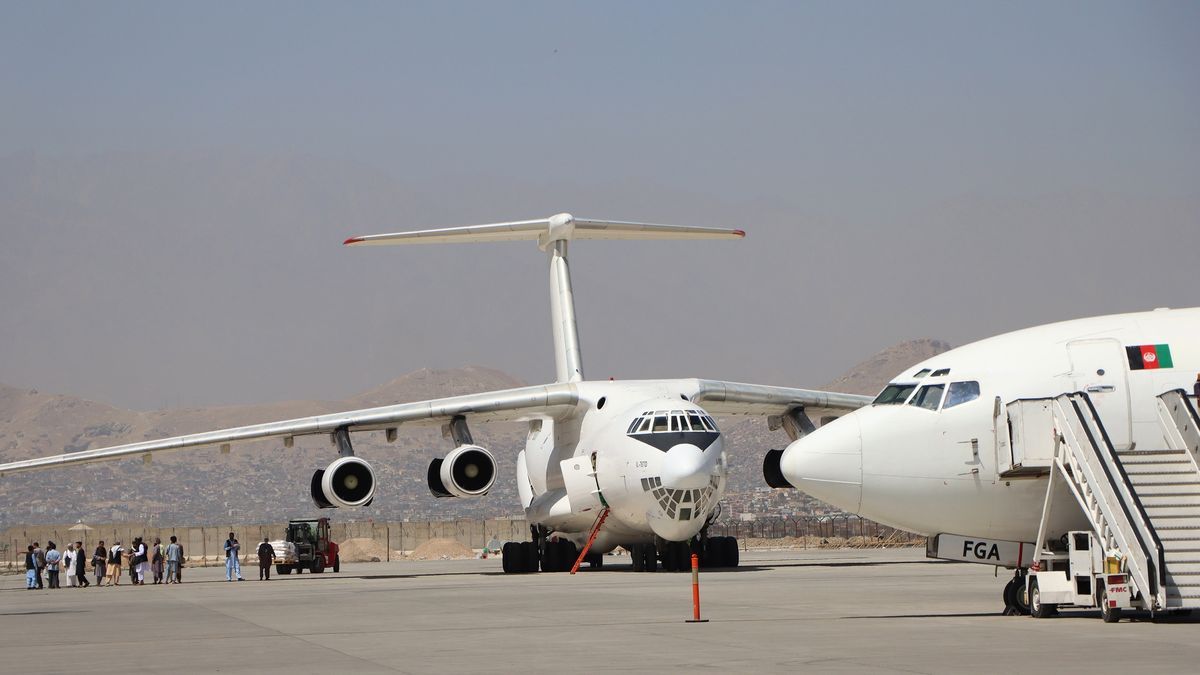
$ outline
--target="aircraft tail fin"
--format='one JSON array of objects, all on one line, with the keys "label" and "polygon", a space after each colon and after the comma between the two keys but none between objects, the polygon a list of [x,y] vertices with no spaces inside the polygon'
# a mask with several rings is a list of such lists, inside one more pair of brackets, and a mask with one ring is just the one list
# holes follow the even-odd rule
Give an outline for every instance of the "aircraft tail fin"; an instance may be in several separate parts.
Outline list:
[{"label": "aircraft tail fin", "polygon": [[555,352],[557,382],[574,382],[583,380],[583,370],[567,256],[568,243],[573,239],[600,239],[661,240],[684,239],[740,239],[746,234],[741,230],[574,218],[572,214],[563,213],[541,219],[353,237],[343,243],[348,246],[479,242],[495,242],[533,240],[549,255],[553,340]]}]

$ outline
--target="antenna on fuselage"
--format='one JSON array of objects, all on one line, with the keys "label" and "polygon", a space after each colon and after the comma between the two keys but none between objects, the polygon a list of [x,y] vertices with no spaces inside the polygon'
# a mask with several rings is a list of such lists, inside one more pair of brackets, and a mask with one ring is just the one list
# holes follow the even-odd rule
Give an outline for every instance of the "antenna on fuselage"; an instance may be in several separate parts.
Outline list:
[{"label": "antenna on fuselage", "polygon": [[556,382],[577,382],[584,377],[567,255],[569,242],[573,239],[642,240],[699,239],[735,239],[745,237],[743,230],[698,227],[576,218],[567,212],[542,219],[351,237],[343,243],[348,246],[486,242],[533,240],[549,255],[551,295],[551,310],[556,367]]}]

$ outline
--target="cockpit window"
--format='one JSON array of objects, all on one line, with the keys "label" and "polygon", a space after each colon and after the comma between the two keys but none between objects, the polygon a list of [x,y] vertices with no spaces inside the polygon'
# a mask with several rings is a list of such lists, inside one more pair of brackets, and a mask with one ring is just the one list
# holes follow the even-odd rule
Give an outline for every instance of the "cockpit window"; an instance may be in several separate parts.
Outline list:
[{"label": "cockpit window", "polygon": [[912,399],[908,404],[930,410],[938,410],[945,384],[937,384],[923,386]]},{"label": "cockpit window", "polygon": [[980,398],[980,387],[978,382],[974,381],[951,382],[946,398],[943,410]]},{"label": "cockpit window", "polygon": [[930,369],[924,368],[919,371],[912,376],[916,379],[919,379],[924,377],[930,373]]},{"label": "cockpit window", "polygon": [[884,405],[901,404],[906,400],[915,388],[916,384],[900,383],[894,383],[888,385],[876,398],[873,403],[879,405]]},{"label": "cockpit window", "polygon": [[688,418],[691,426],[693,430],[698,431],[704,430],[705,428],[703,424],[699,415],[691,413],[689,413]]},{"label": "cockpit window", "polygon": [[934,371],[930,376],[935,377],[948,375],[950,372],[950,368],[943,368]]},{"label": "cockpit window", "polygon": [[714,432],[718,431],[717,427],[714,420],[709,416],[705,415],[702,418],[706,430]]},{"label": "cockpit window", "polygon": [[653,432],[661,432],[668,431],[667,417],[665,415],[662,415],[654,417],[653,428]]}]

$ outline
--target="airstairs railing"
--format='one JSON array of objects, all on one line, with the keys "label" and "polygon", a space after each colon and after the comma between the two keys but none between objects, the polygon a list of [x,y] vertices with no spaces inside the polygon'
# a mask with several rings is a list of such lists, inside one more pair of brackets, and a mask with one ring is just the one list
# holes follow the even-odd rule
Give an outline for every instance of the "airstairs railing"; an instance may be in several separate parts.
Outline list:
[{"label": "airstairs railing", "polygon": [[1158,395],[1158,414],[1163,433],[1169,449],[1176,450],[1186,450],[1192,461],[1200,471],[1200,416],[1192,399],[1184,389],[1175,389]]},{"label": "airstairs railing", "polygon": [[1083,392],[1059,395],[1054,400],[1055,422],[1060,442],[1055,451],[1055,465],[1068,484],[1106,547],[1120,550],[1126,562],[1126,568],[1152,611],[1166,606],[1166,588],[1161,582],[1165,563],[1163,546],[1133,488],[1126,472],[1088,395]]}]

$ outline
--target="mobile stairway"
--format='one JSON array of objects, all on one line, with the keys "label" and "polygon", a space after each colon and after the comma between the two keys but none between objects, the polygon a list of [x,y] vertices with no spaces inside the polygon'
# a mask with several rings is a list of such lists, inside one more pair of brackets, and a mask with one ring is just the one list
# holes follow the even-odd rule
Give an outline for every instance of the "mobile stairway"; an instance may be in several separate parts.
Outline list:
[{"label": "mobile stairway", "polygon": [[[1101,607],[1105,621],[1117,621],[1123,608],[1147,609],[1152,616],[1200,608],[1200,418],[1191,399],[1180,389],[1158,396],[1158,409],[1165,447],[1115,449],[1089,396],[1081,391],[1052,398],[1016,401],[1008,407],[1039,407],[1047,421],[1053,420],[1053,450],[1045,502],[1027,588],[1031,614],[1046,617],[1059,606]],[[1070,532],[1061,541],[1046,531],[1052,511],[1063,506],[1053,503],[1057,485],[1067,486],[1091,525],[1092,532]]]}]

